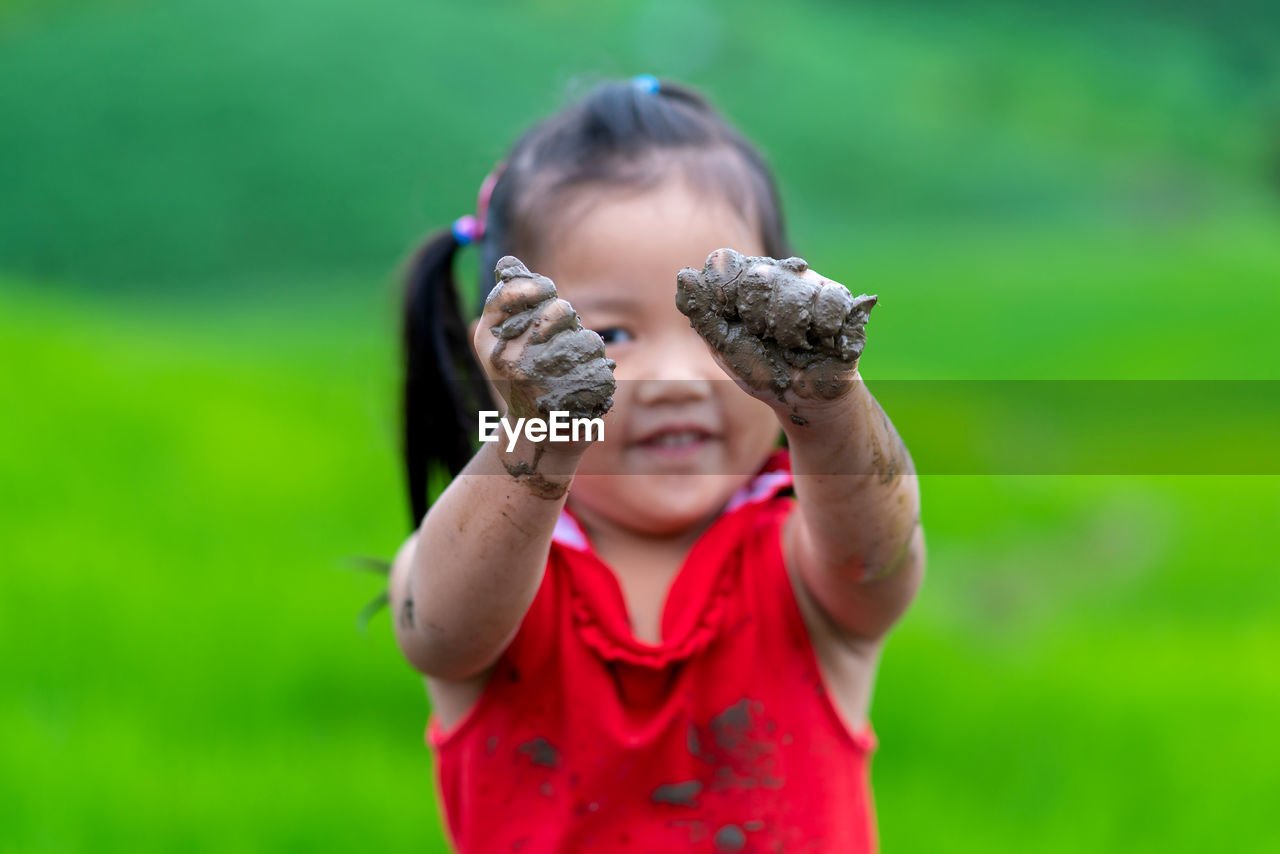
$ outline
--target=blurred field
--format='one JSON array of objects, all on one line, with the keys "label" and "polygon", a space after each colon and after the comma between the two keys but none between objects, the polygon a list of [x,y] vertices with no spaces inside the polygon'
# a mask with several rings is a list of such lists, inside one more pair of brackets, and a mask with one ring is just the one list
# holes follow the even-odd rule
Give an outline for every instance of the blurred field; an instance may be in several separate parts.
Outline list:
[{"label": "blurred field", "polygon": [[[819,271],[880,295],[863,370],[875,379],[1280,379],[1274,320],[1280,313],[1280,140],[1275,13],[1262,4],[1217,10],[1136,4],[946,9],[928,5],[740,4],[384,4],[376,16],[339,3],[61,2],[0,6],[0,420],[0,850],[444,850],[423,730],[428,710],[419,680],[399,657],[384,613],[361,635],[353,618],[379,580],[342,569],[345,555],[389,556],[408,531],[395,445],[395,268],[418,236],[469,209],[479,181],[518,127],[556,105],[578,74],[670,73],[702,86],[766,149],[779,172],[798,247]],[[930,580],[885,655],[872,716],[882,741],[873,780],[885,851],[1260,851],[1280,848],[1272,806],[1280,781],[1275,721],[1280,718],[1280,477],[925,477]],[[952,429],[956,411],[902,419],[908,442]]]}]

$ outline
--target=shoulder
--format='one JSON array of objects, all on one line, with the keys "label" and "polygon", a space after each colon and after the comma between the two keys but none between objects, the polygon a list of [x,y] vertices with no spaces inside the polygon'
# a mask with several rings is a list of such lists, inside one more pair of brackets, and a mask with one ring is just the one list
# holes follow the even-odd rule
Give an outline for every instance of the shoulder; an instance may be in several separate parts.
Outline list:
[{"label": "shoulder", "polygon": [[394,589],[402,583],[408,572],[417,543],[419,533],[415,530],[398,549],[392,560],[390,574],[390,586]]}]

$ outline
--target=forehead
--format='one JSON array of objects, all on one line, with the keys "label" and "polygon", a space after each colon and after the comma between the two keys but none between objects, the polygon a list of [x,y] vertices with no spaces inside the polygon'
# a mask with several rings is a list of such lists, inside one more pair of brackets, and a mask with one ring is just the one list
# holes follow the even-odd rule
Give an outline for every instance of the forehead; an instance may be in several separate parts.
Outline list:
[{"label": "forehead", "polygon": [[674,307],[675,277],[679,269],[686,266],[701,268],[708,254],[725,246],[749,255],[765,254],[759,233],[748,212],[738,210],[719,194],[699,191],[675,175],[652,188],[587,188],[566,199],[554,228],[537,260],[539,272],[553,279],[562,296],[584,311],[600,304],[664,304],[678,317]]}]

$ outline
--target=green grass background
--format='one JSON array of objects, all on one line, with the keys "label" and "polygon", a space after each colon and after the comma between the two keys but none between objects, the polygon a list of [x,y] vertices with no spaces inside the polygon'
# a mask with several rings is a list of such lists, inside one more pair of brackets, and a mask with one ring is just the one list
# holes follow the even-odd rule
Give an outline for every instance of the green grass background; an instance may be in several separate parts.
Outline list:
[{"label": "green grass background", "polygon": [[[778,171],[796,244],[817,270],[881,296],[862,370],[870,379],[1280,379],[1280,25],[1273,8],[1260,4],[849,4],[500,2],[355,4],[200,0],[10,0],[0,13],[0,850],[444,850],[423,729],[428,709],[420,681],[399,657],[384,613],[361,635],[354,616],[380,581],[342,569],[345,555],[390,555],[408,531],[396,450],[396,270],[417,238],[471,208],[479,181],[518,131],[599,76],[653,72],[698,84],[762,147]],[[931,577],[885,655],[872,715],[882,741],[873,772],[885,851],[1259,851],[1279,848],[1280,591],[1277,477],[1141,476],[926,476],[923,482]],[[981,420],[982,412],[912,412],[899,426],[916,443]]]}]

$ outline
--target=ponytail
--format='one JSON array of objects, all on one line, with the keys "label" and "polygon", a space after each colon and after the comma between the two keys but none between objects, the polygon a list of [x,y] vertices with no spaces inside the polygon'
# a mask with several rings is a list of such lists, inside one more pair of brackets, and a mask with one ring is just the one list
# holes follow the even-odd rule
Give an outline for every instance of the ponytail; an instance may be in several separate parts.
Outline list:
[{"label": "ponytail", "polygon": [[407,477],[413,528],[419,527],[441,484],[457,475],[474,454],[473,437],[477,435],[478,411],[494,407],[484,374],[475,358],[452,270],[459,243],[452,230],[447,229],[429,238],[412,256],[405,278],[402,336],[403,376],[402,399],[402,455]]}]

